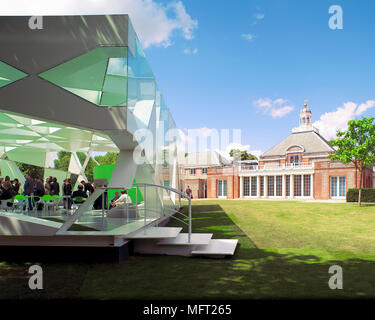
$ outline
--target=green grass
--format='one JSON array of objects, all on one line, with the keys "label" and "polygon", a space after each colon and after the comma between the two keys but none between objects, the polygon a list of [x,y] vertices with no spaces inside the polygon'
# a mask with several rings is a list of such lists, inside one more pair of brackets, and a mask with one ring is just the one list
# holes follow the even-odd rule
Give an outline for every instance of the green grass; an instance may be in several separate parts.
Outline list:
[{"label": "green grass", "polygon": [[[375,207],[370,205],[359,208],[354,204],[286,202],[272,201],[215,201],[193,201],[193,232],[214,232],[214,238],[232,238],[239,239],[239,245],[234,256],[226,259],[210,259],[199,257],[187,258],[183,257],[135,255],[118,265],[100,264],[85,264],[47,265],[45,271],[45,291],[36,293],[27,289],[27,264],[0,264],[0,282],[6,290],[0,290],[0,298],[44,298],[140,299],[238,299],[261,298],[338,298],[375,297]],[[328,269],[333,263],[343,267],[344,281],[344,290],[329,290],[328,285],[329,276]],[[178,222],[173,220],[169,226],[181,226]]]}]

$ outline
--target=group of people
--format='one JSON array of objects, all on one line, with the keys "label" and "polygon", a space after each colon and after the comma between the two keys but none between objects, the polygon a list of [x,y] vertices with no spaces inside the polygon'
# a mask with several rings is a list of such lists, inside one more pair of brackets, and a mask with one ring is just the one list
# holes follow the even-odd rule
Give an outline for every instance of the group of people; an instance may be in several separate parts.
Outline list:
[{"label": "group of people", "polygon": [[[57,178],[51,176],[45,179],[45,183],[41,178],[37,176],[33,178],[28,174],[26,174],[23,190],[23,194],[27,196],[33,195],[37,200],[44,195],[60,195],[60,186]],[[94,192],[94,187],[92,183],[82,180],[78,186],[77,190],[73,191],[72,181],[69,178],[64,180],[61,190],[63,196],[64,208],[70,210],[72,205],[72,200],[79,198],[86,198]],[[19,194],[21,185],[18,179],[11,180],[8,175],[4,178],[0,176],[0,200],[6,200],[10,199],[16,195]],[[119,205],[131,203],[131,199],[128,195],[126,190],[122,190],[121,193],[115,191],[115,196],[110,201],[110,209]],[[94,209],[101,208],[102,199],[98,198],[94,205]],[[30,196],[28,202],[29,209],[32,210],[33,204]]]},{"label": "group of people", "polygon": [[[60,186],[58,182],[56,177],[49,176],[43,184],[43,180],[38,177],[33,178],[27,173],[24,188],[24,195],[30,196],[33,195],[39,197],[46,195],[60,195]],[[72,182],[70,178],[65,179],[61,190],[64,197],[64,208],[70,210],[71,208],[73,198],[78,197],[87,198],[88,194],[92,194],[94,192],[94,188],[92,184],[83,180],[81,182],[77,190],[73,192]],[[32,208],[31,198],[29,200],[29,208]]]},{"label": "group of people", "polygon": [[11,180],[9,176],[6,176],[5,179],[2,177],[0,177],[0,200],[7,200],[18,194],[20,189],[20,184],[18,179]]}]

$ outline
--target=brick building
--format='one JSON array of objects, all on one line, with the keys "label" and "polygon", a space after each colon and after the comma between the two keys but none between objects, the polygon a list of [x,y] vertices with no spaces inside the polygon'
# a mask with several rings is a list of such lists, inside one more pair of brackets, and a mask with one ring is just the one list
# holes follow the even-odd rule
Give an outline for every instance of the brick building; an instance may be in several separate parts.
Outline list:
[{"label": "brick building", "polygon": [[233,171],[233,166],[231,161],[215,151],[204,152],[188,154],[185,158],[180,160],[181,166],[180,174],[181,180],[180,186],[183,191],[189,186],[192,191],[193,198],[211,198],[211,183],[209,177],[211,177],[211,173],[227,168]]},{"label": "brick building", "polygon": [[[312,126],[311,112],[306,103],[300,114],[300,126],[293,129],[291,134],[260,157],[258,165],[239,164],[239,198],[250,198],[311,199],[345,199],[346,193],[349,188],[359,187],[360,176],[353,164],[345,164],[341,162],[328,160],[328,156],[335,151],[325,139],[320,135],[318,130]],[[373,177],[374,173],[372,167],[366,167],[363,173],[363,187],[373,187]]]}]

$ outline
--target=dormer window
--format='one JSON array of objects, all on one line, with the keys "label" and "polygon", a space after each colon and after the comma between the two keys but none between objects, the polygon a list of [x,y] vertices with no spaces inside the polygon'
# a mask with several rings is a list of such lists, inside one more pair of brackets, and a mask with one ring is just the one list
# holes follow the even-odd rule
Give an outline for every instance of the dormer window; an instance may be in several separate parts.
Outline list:
[{"label": "dormer window", "polygon": [[291,164],[297,164],[298,166],[299,162],[299,156],[297,155],[291,155],[289,161]]}]

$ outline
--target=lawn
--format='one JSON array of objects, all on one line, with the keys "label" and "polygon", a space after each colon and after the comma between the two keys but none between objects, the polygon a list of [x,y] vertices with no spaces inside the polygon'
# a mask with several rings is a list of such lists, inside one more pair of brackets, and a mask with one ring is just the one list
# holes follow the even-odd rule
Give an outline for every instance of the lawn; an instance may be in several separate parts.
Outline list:
[{"label": "lawn", "polygon": [[[0,264],[0,281],[6,289],[0,291],[0,298],[36,297],[49,298],[128,299],[238,299],[261,298],[338,298],[375,297],[375,206],[369,205],[359,208],[354,204],[288,202],[284,201],[206,200],[208,201],[193,201],[193,232],[212,232],[215,238],[239,238],[239,245],[234,256],[226,259],[210,259],[199,257],[190,258],[167,256],[133,256],[119,265],[99,264],[45,264],[45,290],[35,293],[27,289],[27,264]],[[328,269],[332,264],[338,264],[343,268],[344,280],[344,290],[329,290],[328,285],[329,276]],[[170,226],[179,226],[178,222],[172,221]]]}]

